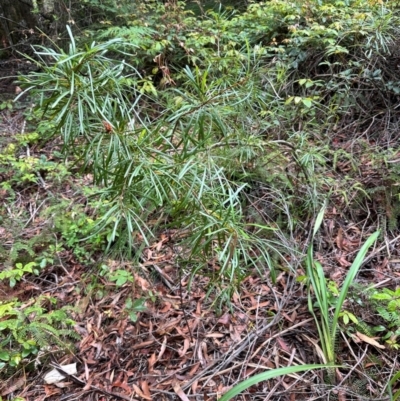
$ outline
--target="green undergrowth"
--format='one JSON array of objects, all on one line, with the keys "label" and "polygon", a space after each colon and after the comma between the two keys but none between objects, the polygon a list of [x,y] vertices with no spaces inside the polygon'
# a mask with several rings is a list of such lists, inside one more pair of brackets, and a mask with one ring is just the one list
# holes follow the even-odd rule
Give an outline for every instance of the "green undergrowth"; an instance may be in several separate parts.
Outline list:
[{"label": "green undergrowth", "polygon": [[[70,42],[67,49],[36,47],[36,62],[40,70],[20,79],[21,85],[37,99],[36,110],[41,112],[48,123],[47,136],[61,136],[64,155],[77,158],[99,188],[93,195],[103,206],[98,219],[88,225],[88,236],[104,232],[109,244],[134,256],[142,244],[149,245],[160,227],[184,231],[181,243],[186,252],[179,256],[180,262],[195,274],[211,275],[212,283],[229,295],[253,267],[260,272],[267,268],[274,277],[277,264],[284,264],[286,254],[297,255],[296,247],[281,238],[291,238],[294,229],[314,216],[328,193],[351,209],[354,204],[381,225],[394,227],[399,212],[396,165],[387,159],[397,153],[392,122],[395,117],[399,77],[391,64],[396,60],[397,10],[384,3],[364,1],[292,2],[277,0],[266,3],[250,4],[245,12],[210,10],[196,17],[181,3],[143,3],[131,9],[125,4],[118,25],[85,32],[98,40],[90,42],[85,35],[76,38],[68,27]],[[371,170],[378,169],[384,162],[387,173],[370,182],[360,167],[365,156],[372,160]],[[251,199],[259,193],[265,203],[259,209]],[[217,260],[217,272],[210,272],[206,266],[210,260]],[[384,140],[376,135],[387,126]],[[68,241],[74,243],[73,234],[70,229]]]},{"label": "green undergrowth", "polygon": [[9,376],[11,372],[23,365],[31,362],[36,359],[36,363],[40,365],[39,357],[51,354],[57,352],[66,352],[72,339],[77,340],[79,337],[73,329],[74,322],[69,317],[68,308],[57,308],[56,301],[54,298],[42,296],[24,305],[17,300],[0,301],[0,330],[2,339],[0,343],[0,377],[5,379]]},{"label": "green undergrowth", "polygon": [[[73,24],[67,28],[68,45],[35,46],[35,55],[29,59],[38,69],[19,79],[24,95],[29,94],[35,105],[30,115],[35,129],[2,142],[0,157],[0,196],[11,206],[0,210],[0,226],[9,227],[12,243],[0,245],[0,257],[6,268],[0,277],[13,287],[23,283],[26,275],[37,275],[60,260],[61,255],[69,252],[78,263],[86,263],[102,272],[98,259],[109,253],[139,265],[143,249],[156,241],[161,232],[174,232],[175,264],[192,278],[209,276],[208,294],[214,297],[217,308],[228,304],[244,279],[255,272],[274,281],[281,269],[295,275],[305,259],[312,223],[324,203],[344,219],[381,230],[381,238],[397,229],[400,207],[398,184],[400,177],[398,131],[400,84],[399,56],[400,30],[398,6],[392,2],[358,0],[249,2],[247,9],[212,9],[195,16],[183,2],[123,2],[115,9],[110,1],[91,4],[102,18],[83,29]],[[381,339],[397,347],[396,289],[385,289],[368,295],[385,328]],[[345,326],[363,320],[342,301],[335,313],[335,336],[339,320]],[[37,211],[18,210],[17,198],[40,191]],[[133,281],[133,274],[122,269],[100,273],[120,286]],[[29,236],[21,234],[36,221],[42,222],[40,232]],[[328,288],[333,302],[334,285],[327,286],[321,267],[315,277]],[[327,340],[327,362],[335,362],[333,344]],[[142,305],[132,303],[126,306],[133,318]],[[321,322],[329,332],[330,316],[328,308]],[[82,8],[76,8],[70,20],[83,18]],[[312,275],[313,255],[309,255],[309,279]],[[324,307],[332,306],[326,298]]]}]

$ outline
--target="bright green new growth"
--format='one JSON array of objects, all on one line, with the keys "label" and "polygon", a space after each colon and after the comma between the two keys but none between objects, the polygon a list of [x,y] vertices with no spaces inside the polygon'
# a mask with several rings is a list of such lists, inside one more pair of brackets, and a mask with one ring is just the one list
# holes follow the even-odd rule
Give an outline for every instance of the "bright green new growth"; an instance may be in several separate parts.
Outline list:
[{"label": "bright green new growth", "polygon": [[[358,253],[349,270],[344,281],[335,305],[333,318],[330,313],[330,306],[328,302],[328,290],[327,283],[322,266],[319,262],[314,260],[313,255],[313,246],[312,242],[322,223],[325,211],[325,207],[323,207],[317,216],[314,227],[313,233],[307,253],[306,264],[306,269],[309,282],[308,293],[308,307],[315,320],[320,338],[325,363],[335,363],[336,359],[335,350],[335,341],[338,334],[340,314],[348,292],[358,271],[362,265],[366,254],[371,245],[377,240],[380,232],[378,231],[371,235],[364,244]],[[313,293],[316,299],[317,306],[321,315],[319,319],[316,315],[313,297]]]}]

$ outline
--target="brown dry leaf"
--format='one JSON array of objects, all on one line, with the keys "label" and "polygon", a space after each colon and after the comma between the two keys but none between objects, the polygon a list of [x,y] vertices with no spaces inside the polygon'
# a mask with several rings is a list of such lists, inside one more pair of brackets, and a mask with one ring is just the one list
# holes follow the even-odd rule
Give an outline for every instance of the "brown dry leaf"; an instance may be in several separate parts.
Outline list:
[{"label": "brown dry leaf", "polygon": [[154,340],[147,340],[149,341],[145,341],[141,343],[133,345],[132,348],[133,350],[142,349],[147,347],[151,345],[156,341]]},{"label": "brown dry leaf", "polygon": [[205,337],[208,338],[221,338],[225,337],[225,335],[221,333],[209,333],[208,335],[207,333]]},{"label": "brown dry leaf", "polygon": [[261,287],[261,291],[265,294],[267,294],[271,292],[271,288],[269,288],[269,286],[265,284],[262,284]]},{"label": "brown dry leaf", "polygon": [[163,308],[158,310],[159,313],[164,314],[170,311],[172,306],[172,304],[170,302],[166,301],[164,301],[164,305]]},{"label": "brown dry leaf", "polygon": [[132,393],[132,389],[128,386],[128,376],[122,372],[120,372],[117,379],[112,385],[112,387],[119,387],[126,391],[129,395],[130,394]]},{"label": "brown dry leaf", "polygon": [[144,381],[141,381],[141,388],[144,394],[151,399],[151,394],[149,385],[147,381],[146,380],[142,380]]},{"label": "brown dry leaf", "polygon": [[381,281],[383,281],[386,277],[385,270],[389,262],[387,258],[385,257],[382,261],[380,265],[375,268],[374,271],[376,280]]},{"label": "brown dry leaf", "polygon": [[175,267],[172,265],[166,265],[164,268],[165,273],[168,273],[166,274],[170,273],[175,270]]},{"label": "brown dry leaf", "polygon": [[140,397],[150,401],[152,400],[151,396],[146,395],[136,384],[132,384],[133,389],[136,394]]},{"label": "brown dry leaf", "polygon": [[380,344],[373,338],[367,336],[359,332],[356,332],[356,336],[362,341],[374,346],[381,349],[385,349],[385,346],[384,346]]},{"label": "brown dry leaf", "polygon": [[279,345],[280,346],[282,350],[286,351],[287,353],[291,353],[291,349],[290,348],[286,343],[281,337],[277,337],[276,340]]},{"label": "brown dry leaf", "polygon": [[343,249],[343,239],[344,241],[343,234],[343,229],[340,227],[338,231],[337,236],[335,241],[338,248],[341,250]]},{"label": "brown dry leaf", "polygon": [[166,349],[167,341],[167,336],[164,336],[163,343],[162,343],[160,351],[157,357],[157,361],[159,361],[162,357]]},{"label": "brown dry leaf", "polygon": [[164,335],[167,334],[175,329],[181,321],[182,317],[178,317],[180,318],[177,318],[165,323],[165,324],[158,328],[156,332],[160,335]]},{"label": "brown dry leaf", "polygon": [[113,383],[112,382],[112,387],[117,387],[121,388],[126,391],[126,393],[130,394],[132,393],[132,389],[130,388],[126,382],[119,380],[118,380]]},{"label": "brown dry leaf", "polygon": [[335,258],[337,260],[341,267],[347,267],[351,266],[351,263],[347,261],[344,255],[340,253],[341,254],[336,255]]},{"label": "brown dry leaf", "polygon": [[241,334],[240,336],[241,331],[240,331],[234,326],[230,325],[230,330],[229,328],[231,338],[234,343],[238,343],[241,339]]},{"label": "brown dry leaf", "polygon": [[185,337],[185,336],[188,331],[188,326],[187,326],[183,328],[177,327],[175,327],[175,329],[179,335],[183,336],[181,337]]},{"label": "brown dry leaf", "polygon": [[198,380],[196,380],[192,383],[191,387],[192,393],[195,394],[197,393],[198,384]]},{"label": "brown dry leaf", "polygon": [[250,367],[246,368],[246,369],[243,377],[246,378],[252,375],[258,371],[258,368]]},{"label": "brown dry leaf", "polygon": [[90,375],[89,373],[89,369],[86,361],[84,360],[83,359],[84,363],[85,373],[85,378],[88,383]]},{"label": "brown dry leaf", "polygon": [[228,326],[231,320],[231,318],[230,314],[226,313],[220,317],[217,322],[225,326]]},{"label": "brown dry leaf", "polygon": [[183,348],[179,349],[178,352],[179,356],[182,357],[186,354],[187,351],[190,347],[190,342],[188,338],[186,338],[185,337],[184,342]]},{"label": "brown dry leaf", "polygon": [[292,323],[294,323],[294,322],[291,317],[286,314],[286,313],[282,311],[282,313],[281,311],[283,317],[287,320]]},{"label": "brown dry leaf", "polygon": [[53,383],[54,386],[61,389],[64,388],[70,387],[72,383],[73,382],[60,382],[56,383]]},{"label": "brown dry leaf", "polygon": [[155,244],[155,248],[158,253],[161,249],[163,245],[164,241],[162,240],[159,241],[159,242]]},{"label": "brown dry leaf", "polygon": [[198,317],[200,317],[202,312],[202,305],[201,301],[203,300],[199,300],[196,304],[196,311],[195,315]]},{"label": "brown dry leaf", "polygon": [[52,385],[50,385],[44,384],[44,389],[46,396],[46,398],[58,394],[62,393],[61,392],[61,390]]},{"label": "brown dry leaf", "polygon": [[157,362],[157,358],[155,354],[156,353],[153,353],[148,360],[148,366],[149,364],[148,368],[149,372],[153,372],[155,363]]},{"label": "brown dry leaf", "polygon": [[76,309],[78,314],[82,316],[85,312],[89,304],[91,297],[90,295],[83,297],[78,300],[75,305],[75,309]]},{"label": "brown dry leaf", "polygon": [[93,380],[93,378],[89,378],[89,380],[87,380],[86,384],[83,388],[83,391],[87,391],[91,388]]},{"label": "brown dry leaf", "polygon": [[22,377],[17,380],[11,385],[5,388],[2,388],[1,396],[5,396],[14,392],[19,389],[25,385],[25,379]]},{"label": "brown dry leaf", "polygon": [[148,282],[148,281],[143,278],[139,275],[138,274],[134,274],[134,279],[136,284],[137,283],[140,288],[144,291],[148,291],[153,288],[152,287]]},{"label": "brown dry leaf", "polygon": [[193,376],[197,371],[200,365],[200,362],[196,362],[191,369],[188,374],[190,375],[188,376]]},{"label": "brown dry leaf", "polygon": [[256,304],[253,306],[247,309],[249,311],[265,307],[270,305],[270,301],[266,301],[261,303]]},{"label": "brown dry leaf", "polygon": [[177,381],[176,380],[173,384],[173,389],[175,392],[179,397],[182,401],[190,401],[188,397],[185,394]]},{"label": "brown dry leaf", "polygon": [[238,293],[236,292],[235,292],[232,297],[232,302],[235,304],[240,304],[240,298]]},{"label": "brown dry leaf", "polygon": [[203,351],[203,344],[205,344],[203,341],[198,348],[197,356],[202,366],[206,366],[207,362],[207,361],[202,351]]}]

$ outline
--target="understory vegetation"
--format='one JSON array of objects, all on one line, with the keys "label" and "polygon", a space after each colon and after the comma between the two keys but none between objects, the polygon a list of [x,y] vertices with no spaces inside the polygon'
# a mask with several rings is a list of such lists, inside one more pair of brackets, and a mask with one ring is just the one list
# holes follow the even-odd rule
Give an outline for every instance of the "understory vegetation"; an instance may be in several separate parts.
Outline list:
[{"label": "understory vegetation", "polygon": [[87,398],[90,391],[105,399],[253,400],[258,399],[284,400],[311,399],[400,399],[398,350],[400,346],[399,226],[400,208],[400,8],[398,3],[379,0],[281,0],[209,7],[178,2],[89,0],[72,5],[63,36],[35,46],[24,57],[34,67],[31,73],[17,76],[18,96],[2,101],[0,130],[0,399],[60,399],[63,389],[43,381],[36,372],[79,361],[80,373],[64,375]]}]

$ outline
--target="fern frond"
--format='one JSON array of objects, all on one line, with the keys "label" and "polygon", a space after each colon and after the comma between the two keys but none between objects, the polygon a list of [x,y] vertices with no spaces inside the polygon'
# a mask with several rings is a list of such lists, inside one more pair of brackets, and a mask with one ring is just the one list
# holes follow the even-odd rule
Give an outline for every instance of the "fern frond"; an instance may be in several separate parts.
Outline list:
[{"label": "fern frond", "polygon": [[358,323],[354,323],[354,325],[358,332],[359,332],[369,337],[373,337],[373,332],[372,332],[370,327],[364,322],[362,320],[358,320]]},{"label": "fern frond", "polygon": [[400,317],[399,312],[395,311],[389,311],[387,308],[383,307],[377,307],[377,311],[378,311],[380,316],[387,322],[392,326],[395,325],[400,326]]}]

